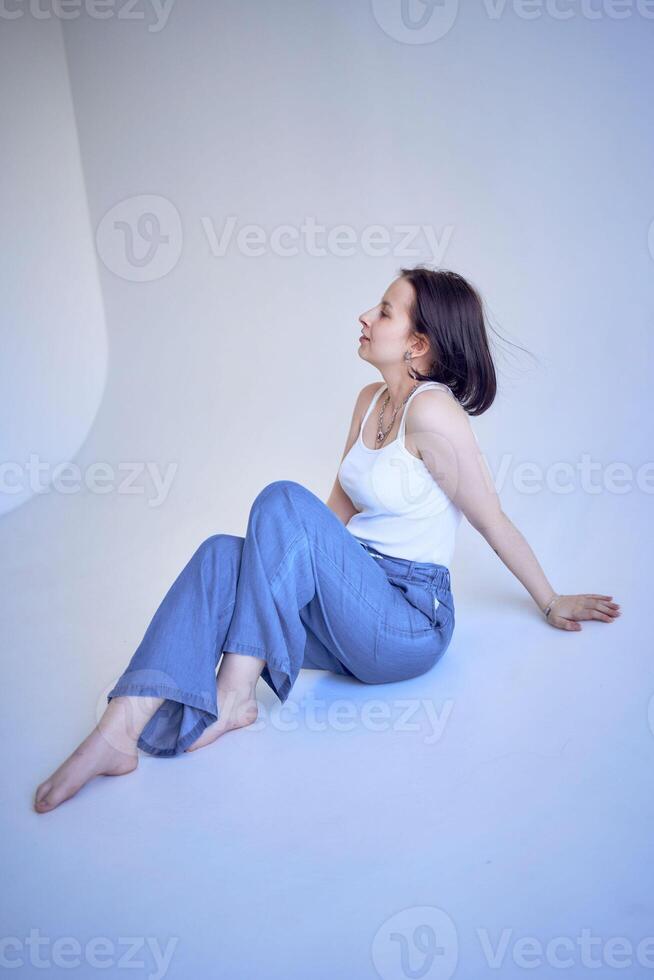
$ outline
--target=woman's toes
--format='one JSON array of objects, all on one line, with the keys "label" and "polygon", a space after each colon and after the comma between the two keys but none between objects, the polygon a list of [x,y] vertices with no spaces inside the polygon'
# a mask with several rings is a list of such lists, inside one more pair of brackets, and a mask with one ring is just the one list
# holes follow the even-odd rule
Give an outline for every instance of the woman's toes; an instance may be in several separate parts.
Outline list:
[{"label": "woman's toes", "polygon": [[35,809],[40,812],[45,812],[51,809],[54,809],[56,805],[55,803],[50,801],[48,793],[46,794],[38,800],[35,804]]},{"label": "woman's toes", "polygon": [[54,788],[50,788],[49,790],[41,794],[37,799],[34,807],[37,811],[42,812],[53,809],[62,801],[58,799],[57,800]]},{"label": "woman's toes", "polygon": [[81,785],[74,784],[63,779],[56,780],[50,779],[44,785],[44,791],[37,791],[35,807],[39,812],[44,812],[53,809],[72,796],[81,788]]},{"label": "woman's toes", "polygon": [[101,775],[124,775],[136,769],[138,765],[138,751],[128,754],[115,749],[96,729],[48,779],[39,786],[35,794],[34,805],[35,812],[45,812],[53,809],[76,794],[90,779]]},{"label": "woman's toes", "polygon": [[51,786],[51,781],[49,780],[37,787],[37,790],[35,796],[34,805],[35,809],[46,809],[48,806],[48,793]]}]

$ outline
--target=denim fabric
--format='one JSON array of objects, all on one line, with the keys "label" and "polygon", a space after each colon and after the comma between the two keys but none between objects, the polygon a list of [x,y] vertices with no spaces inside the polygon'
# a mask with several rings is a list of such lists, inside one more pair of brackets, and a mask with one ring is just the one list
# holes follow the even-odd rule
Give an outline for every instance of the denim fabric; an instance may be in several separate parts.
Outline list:
[{"label": "denim fabric", "polygon": [[202,542],[164,596],[129,664],[107,696],[150,695],[166,698],[142,731],[137,747],[154,756],[173,756],[185,751],[218,716],[216,670],[223,651],[264,658],[262,677],[281,701],[286,701],[302,666],[351,676],[369,685],[412,678],[431,669],[448,648],[456,620],[449,570],[444,566],[386,556],[358,540],[324,502],[299,483],[283,479],[267,485],[256,497],[250,511],[245,537],[216,533]]}]

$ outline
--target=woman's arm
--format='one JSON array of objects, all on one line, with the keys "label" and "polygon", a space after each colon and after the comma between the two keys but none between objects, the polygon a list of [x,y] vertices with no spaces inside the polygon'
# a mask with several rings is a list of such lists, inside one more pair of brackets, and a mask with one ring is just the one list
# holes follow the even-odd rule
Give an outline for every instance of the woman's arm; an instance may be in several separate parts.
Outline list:
[{"label": "woman's arm", "polygon": [[336,479],[326,504],[346,526],[350,519],[357,511],[353,505],[349,497],[342,488],[337,477]]},{"label": "woman's arm", "polygon": [[595,619],[610,622],[618,615],[618,604],[611,602],[612,596],[589,594],[558,597],[526,539],[503,511],[490,473],[465,410],[447,392],[430,389],[414,400],[413,411],[407,419],[407,428],[432,476],[520,582],[543,612],[555,597],[547,621],[562,629],[579,630],[578,619]]},{"label": "woman's arm", "polygon": [[[346,440],[345,448],[341,458],[341,463],[358,437],[360,427],[362,420],[375,392],[379,386],[380,382],[373,382],[363,387],[358,396],[353,411],[349,430]],[[336,476],[332,489],[326,504],[345,525],[352,516],[358,512],[349,497],[345,492]]]}]

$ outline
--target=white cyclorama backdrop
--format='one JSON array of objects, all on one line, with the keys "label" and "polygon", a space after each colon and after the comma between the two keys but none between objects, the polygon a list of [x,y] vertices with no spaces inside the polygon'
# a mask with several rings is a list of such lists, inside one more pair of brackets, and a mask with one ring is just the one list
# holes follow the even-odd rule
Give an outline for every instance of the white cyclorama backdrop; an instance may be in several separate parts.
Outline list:
[{"label": "white cyclorama backdrop", "polygon": [[[653,13],[642,4],[581,3],[532,5],[446,2],[416,27],[429,5],[411,4],[414,27],[402,21],[401,2],[207,2],[108,14],[35,18],[26,4],[0,22],[4,151],[1,534],[5,760],[4,823],[20,844],[3,856],[13,885],[5,893],[7,934],[170,936],[181,937],[169,976],[184,976],[218,957],[231,977],[243,963],[269,977],[306,975],[307,954],[333,920],[339,937],[312,967],[311,978],[384,973],[377,930],[400,909],[441,908],[457,927],[459,970],[479,977],[489,968],[475,930],[513,928],[513,936],[628,935],[635,944],[652,929],[643,864],[653,812],[647,786],[654,747],[646,558],[652,553],[651,379],[654,252],[651,109]],[[568,635],[545,626],[527,593],[465,521],[451,570],[458,622],[451,647],[432,676],[360,693],[360,701],[431,698],[447,722],[439,742],[388,732],[243,732],[193,756],[167,761],[145,758],[129,779],[96,781],[53,814],[29,818],[29,794],[91,729],[165,591],[202,539],[218,531],[244,534],[252,498],[271,480],[293,478],[326,500],[338,467],[356,393],[378,375],[358,357],[359,314],[376,303],[400,268],[424,261],[455,269],[478,285],[500,333],[536,356],[498,348],[498,400],[483,417],[471,420],[505,506],[559,592],[607,592],[624,605],[622,620]],[[336,678],[305,672],[296,692],[358,698]],[[97,887],[85,902],[71,855],[91,869]],[[129,914],[110,905],[128,880]],[[104,860],[106,838],[123,856],[118,867]],[[282,928],[290,934],[272,963],[270,948]],[[165,870],[172,894],[146,884]],[[502,977],[525,976],[508,953]],[[290,890],[290,905],[278,902],[276,888]],[[629,977],[650,975],[635,959]]]}]

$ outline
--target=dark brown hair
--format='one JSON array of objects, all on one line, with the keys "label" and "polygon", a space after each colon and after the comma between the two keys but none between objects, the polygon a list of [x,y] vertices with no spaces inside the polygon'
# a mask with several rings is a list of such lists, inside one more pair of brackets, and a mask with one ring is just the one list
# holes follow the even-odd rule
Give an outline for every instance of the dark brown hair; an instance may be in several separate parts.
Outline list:
[{"label": "dark brown hair", "polygon": [[410,311],[413,330],[428,339],[433,359],[429,375],[413,370],[410,375],[420,381],[432,380],[441,382],[450,387],[465,411],[472,416],[480,415],[492,405],[497,392],[497,377],[488,339],[487,320],[482,299],[476,289],[460,275],[452,271],[428,268],[424,263],[412,269],[401,269],[399,274],[413,284],[414,296]]}]

